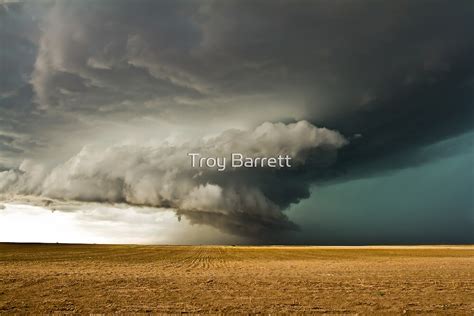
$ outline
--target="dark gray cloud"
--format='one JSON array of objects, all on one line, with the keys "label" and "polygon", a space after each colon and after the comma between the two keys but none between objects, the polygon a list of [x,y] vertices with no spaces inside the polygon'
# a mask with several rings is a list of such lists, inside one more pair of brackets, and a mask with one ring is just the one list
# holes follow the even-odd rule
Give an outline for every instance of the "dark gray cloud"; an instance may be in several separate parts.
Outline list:
[{"label": "dark gray cloud", "polygon": [[[217,215],[204,206],[198,212],[177,208],[194,223],[206,223],[237,234],[260,234],[260,229],[294,228],[281,211],[309,196],[311,183],[322,184],[372,176],[421,164],[449,155],[445,152],[423,152],[423,147],[471,130],[473,126],[474,32],[474,4],[469,0],[452,2],[435,0],[386,2],[372,1],[64,1],[1,4],[0,9],[0,41],[9,45],[1,49],[0,102],[0,170],[5,170],[3,184],[24,173],[25,166],[42,166],[43,171],[33,168],[26,171],[40,174],[63,168],[89,148],[99,148],[93,157],[106,157],[113,147],[127,145],[131,153],[119,151],[126,162],[142,147],[159,148],[165,142],[180,147],[183,141],[199,141],[232,128],[251,131],[265,121],[290,123],[304,120],[343,134],[349,143],[337,151],[319,147],[312,149],[301,166],[291,171],[246,171],[225,174],[207,173],[201,175],[196,185],[224,188],[227,195],[237,191],[240,198],[249,197],[270,201],[279,216],[275,220],[252,215],[251,210]],[[22,193],[51,195],[57,198],[109,201],[129,201],[121,196],[124,176],[90,174],[97,166],[92,165],[72,181],[87,179],[89,188],[111,185],[108,196],[85,197],[75,187],[53,194],[40,190],[27,190]],[[28,189],[37,187],[37,181],[26,182]]]}]

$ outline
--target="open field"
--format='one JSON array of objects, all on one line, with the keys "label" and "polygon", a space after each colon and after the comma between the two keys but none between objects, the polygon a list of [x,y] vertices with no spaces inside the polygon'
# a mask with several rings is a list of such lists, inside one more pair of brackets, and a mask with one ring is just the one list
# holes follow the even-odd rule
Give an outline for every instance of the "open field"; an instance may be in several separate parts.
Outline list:
[{"label": "open field", "polygon": [[472,315],[474,311],[474,247],[265,247],[175,246],[16,244],[0,244],[0,312],[126,312],[300,312],[323,313],[392,312],[442,313]]}]

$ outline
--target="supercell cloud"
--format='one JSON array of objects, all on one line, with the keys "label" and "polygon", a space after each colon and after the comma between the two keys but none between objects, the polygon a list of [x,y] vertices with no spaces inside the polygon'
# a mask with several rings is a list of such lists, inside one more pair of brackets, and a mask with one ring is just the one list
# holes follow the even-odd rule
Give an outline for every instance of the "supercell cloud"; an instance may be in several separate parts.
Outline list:
[{"label": "supercell cloud", "polygon": [[[232,170],[217,174],[216,169],[204,168],[192,169],[187,153],[196,152],[208,157],[214,155],[229,157],[235,151],[251,157],[257,156],[262,157],[275,156],[281,153],[290,154],[294,159],[298,169],[304,168],[309,155],[313,159],[323,156],[327,163],[332,163],[326,157],[335,157],[336,151],[347,143],[346,139],[338,133],[324,128],[317,128],[305,121],[300,122],[286,125],[279,123],[264,123],[251,131],[229,130],[213,138],[206,140],[179,145],[163,144],[158,146],[118,145],[106,148],[87,146],[67,161],[49,170],[46,166],[29,161],[24,161],[17,170],[0,172],[0,192],[14,197],[20,195],[34,195],[58,199],[92,202],[125,203],[136,205],[172,208],[179,214],[189,217],[192,222],[207,224],[238,234],[253,235],[261,234],[262,230],[285,229],[296,228],[282,212],[282,205],[273,199],[271,194],[265,194],[261,185],[255,182],[248,170],[244,174],[236,168]],[[261,170],[261,177],[265,177],[286,191],[291,185],[291,181],[278,181],[278,170]],[[286,177],[292,177],[292,172],[287,172]]]},{"label": "supercell cloud", "polygon": [[[425,151],[427,147],[471,132],[473,127],[474,73],[474,8],[471,0],[451,2],[434,0],[385,2],[375,1],[139,1],[115,0],[87,1],[0,1],[0,193],[4,200],[46,198],[50,207],[79,202],[121,203],[170,209],[194,223],[213,226],[223,231],[269,242],[282,231],[299,229],[288,217],[288,208],[311,196],[311,188],[382,176],[386,174],[417,167],[466,151],[467,147],[444,151]],[[224,172],[190,168],[188,151],[210,156],[227,156],[234,152],[252,155],[292,154],[297,164],[291,169],[228,169]]]}]

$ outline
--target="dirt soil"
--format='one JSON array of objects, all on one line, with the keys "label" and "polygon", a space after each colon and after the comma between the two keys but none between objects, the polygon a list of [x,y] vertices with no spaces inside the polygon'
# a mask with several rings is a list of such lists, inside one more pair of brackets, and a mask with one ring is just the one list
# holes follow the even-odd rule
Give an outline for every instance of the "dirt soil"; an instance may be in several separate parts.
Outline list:
[{"label": "dirt soil", "polygon": [[474,315],[474,246],[436,247],[308,247],[156,246],[113,245],[0,244],[0,313],[26,312],[49,313],[171,312],[211,313],[222,312],[298,312],[340,314],[420,313],[437,314]]}]

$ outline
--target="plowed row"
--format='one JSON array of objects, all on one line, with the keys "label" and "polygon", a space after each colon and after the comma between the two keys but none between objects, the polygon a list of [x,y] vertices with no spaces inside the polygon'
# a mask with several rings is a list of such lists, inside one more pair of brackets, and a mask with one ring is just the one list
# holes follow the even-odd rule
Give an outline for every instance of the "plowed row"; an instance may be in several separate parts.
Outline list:
[{"label": "plowed row", "polygon": [[474,291],[474,247],[377,247],[373,248],[281,247],[230,247],[87,245],[42,245],[0,244],[0,312],[33,312],[37,313],[68,312],[84,313],[101,312],[250,312],[373,313],[395,312],[442,313],[473,315],[474,310],[472,295]]}]

